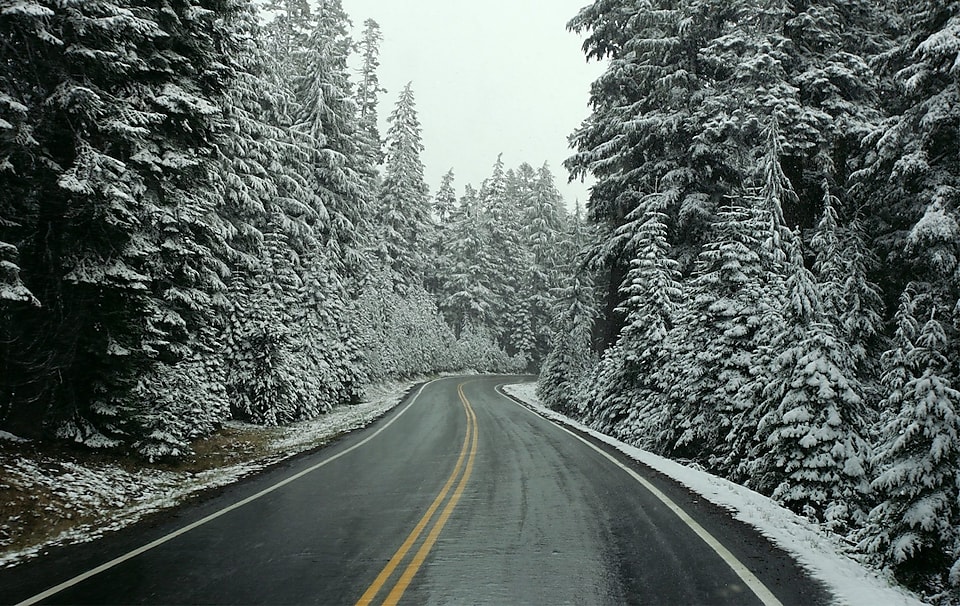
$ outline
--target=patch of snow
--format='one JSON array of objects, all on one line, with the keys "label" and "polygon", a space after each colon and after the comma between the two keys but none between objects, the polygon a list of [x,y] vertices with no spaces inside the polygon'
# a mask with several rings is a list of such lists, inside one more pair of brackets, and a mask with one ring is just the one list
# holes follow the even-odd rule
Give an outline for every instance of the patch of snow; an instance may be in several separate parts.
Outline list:
[{"label": "patch of snow", "polygon": [[954,217],[947,212],[940,200],[935,200],[926,210],[923,216],[912,229],[908,236],[908,243],[913,246],[919,246],[942,242],[954,242],[960,233],[960,229]]},{"label": "patch of snow", "polygon": [[925,603],[912,593],[844,554],[844,547],[839,538],[826,532],[818,526],[779,505],[767,497],[730,481],[659,456],[621,442],[541,405],[535,393],[536,383],[503,385],[503,391],[523,402],[534,411],[547,418],[578,429],[614,447],[625,455],[670,477],[715,504],[730,510],[735,518],[755,528],[775,544],[789,553],[817,579],[823,582],[832,593],[836,604],[873,606],[878,604],[920,606]]},{"label": "patch of snow", "polygon": [[0,430],[0,440],[23,443],[30,441],[5,431]]}]

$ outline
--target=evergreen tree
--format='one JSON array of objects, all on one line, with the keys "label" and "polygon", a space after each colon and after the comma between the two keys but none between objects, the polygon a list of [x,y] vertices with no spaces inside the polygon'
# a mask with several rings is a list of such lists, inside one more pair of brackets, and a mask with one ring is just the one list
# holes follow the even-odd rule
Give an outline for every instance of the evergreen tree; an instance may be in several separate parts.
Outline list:
[{"label": "evergreen tree", "polygon": [[442,178],[441,183],[436,194],[434,204],[434,212],[440,224],[445,226],[451,218],[457,202],[454,186],[454,172],[451,168]]},{"label": "evergreen tree", "polygon": [[480,326],[490,320],[496,306],[493,293],[490,288],[491,280],[490,269],[494,262],[490,254],[486,228],[487,224],[482,219],[477,192],[468,184],[457,211],[453,214],[447,236],[442,246],[444,253],[438,277],[439,288],[439,306],[447,321],[453,328],[456,335],[460,337],[463,329],[468,326]]},{"label": "evergreen tree", "polygon": [[841,259],[840,238],[836,205],[840,201],[830,192],[829,183],[824,182],[823,213],[811,242],[811,247],[816,256],[813,268],[817,280],[824,313],[836,323],[844,306],[842,288],[846,269]]},{"label": "evergreen tree", "polygon": [[225,398],[195,360],[219,349],[214,326],[223,304],[225,232],[210,185],[220,101],[236,70],[229,58],[238,50],[240,4],[227,0],[187,2],[163,9],[132,2],[87,2],[67,7],[51,2],[9,5],[0,16],[4,39],[2,85],[7,110],[18,113],[12,147],[5,146],[2,190],[16,194],[5,201],[2,241],[13,243],[20,251],[20,277],[42,308],[10,307],[4,316],[3,367],[17,382],[5,387],[6,424],[34,435],[42,425],[77,440],[104,445],[132,443],[145,436],[163,452],[167,438],[177,451],[182,438],[157,426],[158,376],[175,372],[211,413],[204,418],[215,423]]},{"label": "evergreen tree", "polygon": [[[875,8],[868,2],[760,3],[741,1],[720,4],[706,0],[630,2],[623,0],[599,0],[583,9],[568,27],[587,36],[584,48],[588,58],[608,59],[608,68],[591,90],[592,115],[571,138],[577,152],[567,163],[575,177],[591,172],[599,182],[591,189],[590,210],[592,220],[609,224],[611,234],[650,192],[665,192],[671,203],[663,210],[672,220],[671,244],[685,274],[691,270],[725,197],[749,187],[755,167],[766,154],[762,134],[772,117],[779,116],[783,128],[781,162],[797,196],[783,201],[784,225],[812,227],[822,195],[819,185],[828,175],[844,181],[852,166],[852,151],[877,119],[875,81],[862,53],[876,49],[876,35],[864,34],[877,21]],[[608,343],[619,329],[616,290],[628,268],[629,258],[614,246],[601,246],[598,258],[609,275],[606,319]]]},{"label": "evergreen tree", "polygon": [[368,135],[371,140],[377,142],[375,165],[382,161],[380,149],[380,136],[377,123],[378,115],[377,111],[379,94],[387,91],[380,86],[377,72],[379,65],[380,44],[383,38],[379,25],[374,19],[366,19],[364,23],[364,32],[359,47],[363,62],[361,69],[360,81],[357,90],[357,101],[359,118],[362,128]]},{"label": "evergreen tree", "polygon": [[610,431],[629,441],[650,444],[654,433],[659,432],[663,402],[661,395],[663,386],[656,384],[657,369],[670,354],[664,351],[664,343],[673,328],[681,299],[679,264],[670,257],[665,213],[649,210],[620,228],[619,232],[631,239],[624,248],[633,251],[634,258],[621,289],[622,302],[620,308],[626,319],[616,345],[607,350],[590,387],[589,406],[595,409],[593,423],[602,431]]},{"label": "evergreen tree", "polygon": [[394,110],[389,118],[390,126],[387,135],[386,170],[380,196],[377,220],[379,231],[378,253],[382,262],[393,270],[399,280],[409,284],[417,284],[423,280],[425,265],[425,255],[429,242],[431,222],[428,201],[428,189],[424,180],[424,170],[420,155],[423,150],[421,131],[411,84],[408,84],[401,93]]},{"label": "evergreen tree", "polygon": [[294,130],[305,139],[304,144],[310,154],[309,184],[315,193],[315,211],[321,220],[326,220],[324,244],[334,253],[340,273],[358,280],[365,270],[364,250],[369,232],[369,211],[372,193],[367,190],[368,159],[360,147],[361,138],[357,137],[359,127],[348,71],[347,61],[352,44],[347,32],[349,20],[339,0],[324,0],[313,17],[316,23],[303,45],[291,51],[292,71],[287,78],[289,86],[293,88],[298,106],[294,115]]},{"label": "evergreen tree", "polygon": [[561,196],[555,187],[553,174],[545,163],[536,173],[535,178],[528,177],[532,182],[521,201],[522,215],[520,219],[522,244],[528,251],[528,260],[518,294],[521,302],[526,302],[521,308],[529,324],[529,342],[521,351],[530,359],[532,366],[539,367],[543,358],[550,349],[552,338],[551,321],[553,302],[552,290],[558,286],[564,260],[560,244],[567,219]]},{"label": "evergreen tree", "polygon": [[836,328],[827,319],[813,274],[800,264],[799,255],[795,255],[793,275],[788,280],[789,299],[784,311],[786,329],[774,346],[776,355],[772,363],[771,380],[763,390],[763,413],[758,425],[761,442],[756,457],[754,485],[796,511],[825,522],[832,528],[845,528],[855,521],[866,485],[865,470],[866,444],[859,432],[865,426],[862,393],[847,345],[838,337]]},{"label": "evergreen tree", "polygon": [[926,1],[896,4],[900,27],[895,45],[876,60],[880,73],[889,79],[888,109],[890,116],[872,132],[866,141],[871,152],[865,167],[857,175],[861,197],[867,207],[880,256],[893,267],[886,273],[883,287],[888,296],[895,297],[909,280],[919,280],[938,284],[951,308],[957,294],[956,270],[958,255],[956,189],[960,183],[960,163],[955,133],[960,114],[955,61],[960,44],[956,32],[958,25],[958,2]]},{"label": "evergreen tree", "polygon": [[386,90],[380,86],[378,76],[380,45],[382,41],[382,34],[376,21],[368,18],[364,23],[364,32],[359,47],[363,62],[356,94],[359,129],[357,136],[357,144],[364,159],[361,169],[368,192],[377,192],[380,188],[380,175],[377,168],[384,161],[383,146],[378,125],[378,95]]},{"label": "evergreen tree", "polygon": [[[886,357],[885,383],[889,391],[887,405],[897,408],[883,432],[883,439],[877,454],[880,472],[872,483],[881,503],[871,511],[861,548],[879,555],[883,563],[892,567],[900,580],[915,588],[948,587],[947,592],[955,600],[960,586],[957,582],[957,529],[960,524],[957,477],[959,467],[960,421],[957,411],[960,406],[960,395],[948,378],[950,362],[944,355],[946,341],[943,326],[932,316],[916,337],[916,346],[908,349],[905,356],[893,349]],[[916,322],[910,316],[911,301],[906,297],[899,313],[901,342],[897,348],[910,347],[908,336]]]},{"label": "evergreen tree", "polygon": [[[867,247],[861,221],[856,219],[849,223],[841,240],[841,260],[846,270],[842,280],[840,299],[841,303],[838,327],[844,339],[850,346],[855,365],[861,377],[872,378],[876,376],[883,338],[883,298],[880,289],[869,277],[872,270],[877,266],[876,257]],[[871,389],[871,385],[866,384],[865,389]]]},{"label": "evergreen tree", "polygon": [[557,323],[553,347],[544,361],[537,387],[537,395],[548,407],[566,414],[579,414],[581,410],[581,385],[596,362],[594,353],[591,346],[593,322],[597,314],[596,297],[588,278],[580,275],[571,275],[568,283],[560,287],[555,295]]}]

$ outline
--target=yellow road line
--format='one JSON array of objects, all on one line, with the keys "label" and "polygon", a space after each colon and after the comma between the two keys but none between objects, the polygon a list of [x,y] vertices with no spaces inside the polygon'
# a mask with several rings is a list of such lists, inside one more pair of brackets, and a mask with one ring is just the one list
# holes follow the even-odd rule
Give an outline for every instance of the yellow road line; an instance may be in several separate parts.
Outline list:
[{"label": "yellow road line", "polygon": [[458,387],[458,392],[463,403],[473,421],[473,442],[465,471],[455,491],[418,551],[384,601],[384,606],[392,606],[396,605],[428,555],[447,521],[458,502],[471,475],[477,451],[478,433],[478,427],[475,414],[463,392],[461,383]]},{"label": "yellow road line", "polygon": [[[462,383],[458,388],[467,418],[467,426],[462,447],[454,469],[440,492],[423,516],[400,547],[374,581],[368,588],[357,602],[358,606],[371,604],[376,596],[382,589],[396,569],[416,542],[436,511],[444,500],[459,475],[465,459],[470,448],[470,441],[472,436],[474,440],[472,453],[476,451],[476,417],[462,393]],[[466,483],[462,481],[455,492],[462,492],[462,487]],[[472,468],[472,456],[467,466]],[[444,512],[453,508],[448,505]],[[391,597],[396,591],[396,587],[391,592]],[[403,593],[402,589],[396,598]]]}]

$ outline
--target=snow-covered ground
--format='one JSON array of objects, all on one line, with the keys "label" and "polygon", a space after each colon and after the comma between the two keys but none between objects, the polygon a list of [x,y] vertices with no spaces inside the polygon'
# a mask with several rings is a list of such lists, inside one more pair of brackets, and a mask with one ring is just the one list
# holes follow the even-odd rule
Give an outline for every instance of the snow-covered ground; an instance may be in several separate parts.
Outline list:
[{"label": "snow-covered ground", "polygon": [[[367,388],[362,403],[354,406],[342,406],[317,419],[279,428],[230,423],[227,428],[257,439],[256,454],[240,462],[221,465],[202,471],[173,471],[160,468],[134,468],[117,463],[73,462],[48,456],[27,457],[0,449],[0,494],[11,495],[23,505],[8,509],[8,514],[0,518],[0,567],[7,567],[39,554],[56,545],[89,541],[138,521],[146,515],[178,504],[197,492],[226,485],[279,461],[318,446],[343,433],[366,426],[396,406],[415,381],[378,384]],[[35,544],[11,549],[12,539],[31,523],[54,529],[54,533],[41,534]],[[6,432],[0,432],[0,441],[23,445],[26,441]]]},{"label": "snow-covered ground", "polygon": [[843,553],[844,547],[839,538],[827,533],[818,526],[775,503],[769,498],[737,484],[702,471],[697,470],[629,445],[593,430],[565,416],[541,406],[535,393],[536,383],[504,385],[503,390],[545,417],[571,426],[611,445],[627,456],[672,478],[713,503],[730,510],[734,517],[754,527],[778,546],[793,555],[815,578],[824,582],[833,594],[837,604],[872,606],[914,605],[919,606],[925,604],[909,591],[894,585],[875,571],[867,568]]}]

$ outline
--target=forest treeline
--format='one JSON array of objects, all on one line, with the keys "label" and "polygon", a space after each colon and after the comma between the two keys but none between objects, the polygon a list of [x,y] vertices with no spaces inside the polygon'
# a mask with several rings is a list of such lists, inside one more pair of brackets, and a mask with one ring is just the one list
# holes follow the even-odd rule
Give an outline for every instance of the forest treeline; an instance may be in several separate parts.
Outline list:
[{"label": "forest treeline", "polygon": [[339,0],[263,0],[186,0],[175,2],[128,0],[0,0],[0,428],[27,437],[56,438],[158,458],[184,456],[192,439],[208,434],[230,418],[275,425],[314,417],[339,404],[355,402],[367,382],[447,371],[518,371],[535,367],[550,348],[552,292],[572,266],[583,226],[567,213],[548,167],[507,169],[498,158],[489,179],[458,196],[452,170],[433,196],[424,181],[421,134],[412,85],[398,91],[386,134],[379,133],[379,25],[368,19],[356,41]]},{"label": "forest treeline", "polygon": [[584,36],[587,56],[608,61],[605,72],[592,86],[591,115],[571,137],[576,153],[566,162],[573,175],[595,175],[587,213],[601,234],[582,251],[584,268],[562,314],[573,333],[548,358],[538,387],[544,401],[604,431],[669,457],[689,460],[765,494],[846,537],[862,556],[884,567],[935,603],[960,603],[960,228],[960,1],[877,2],[863,0],[817,1],[596,0],[573,18],[568,27]]}]

